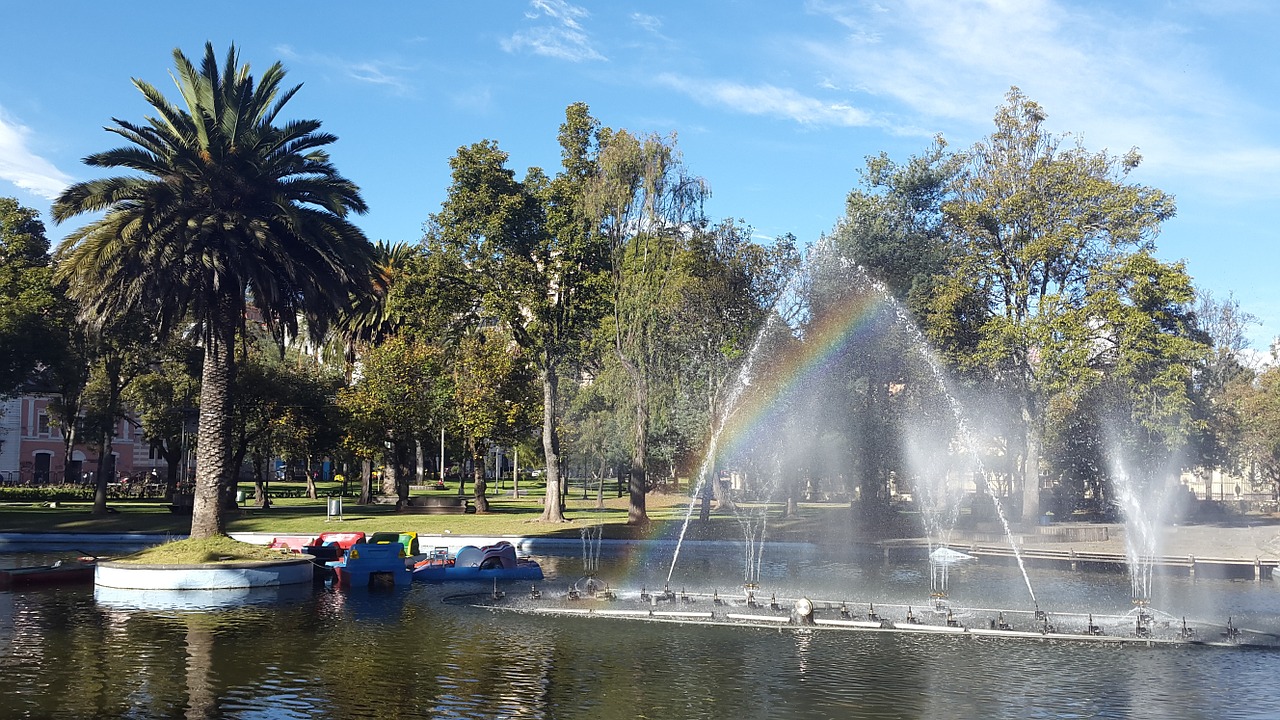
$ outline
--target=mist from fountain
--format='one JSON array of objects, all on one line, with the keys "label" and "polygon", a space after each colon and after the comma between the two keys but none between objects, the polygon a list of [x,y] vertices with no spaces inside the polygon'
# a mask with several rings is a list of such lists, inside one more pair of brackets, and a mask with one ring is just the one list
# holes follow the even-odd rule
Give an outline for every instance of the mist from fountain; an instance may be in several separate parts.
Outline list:
[{"label": "mist from fountain", "polygon": [[1113,451],[1111,473],[1112,485],[1119,501],[1125,528],[1125,550],[1134,604],[1146,605],[1153,597],[1153,573],[1162,544],[1163,527],[1171,518],[1173,488],[1177,485],[1176,474],[1168,471],[1153,473],[1152,477],[1143,479],[1128,471],[1128,464],[1121,459],[1119,452]]},{"label": "mist from fountain", "polygon": [[[753,342],[726,400],[698,473],[667,576],[668,584],[673,576],[697,499],[705,492],[720,451],[721,438],[729,421],[741,408],[743,395],[753,384],[756,367],[765,339],[782,328],[803,339],[802,322],[810,319],[811,309],[803,291],[810,283],[821,262],[827,270],[832,260],[847,274],[852,273],[856,286],[871,292],[877,301],[892,310],[894,327],[906,332],[916,353],[924,362],[940,393],[945,397],[961,448],[969,454],[978,469],[976,474],[987,491],[1013,553],[1032,601],[1036,603],[1035,593],[1006,515],[996,494],[986,487],[988,473],[982,465],[975,438],[962,407],[949,386],[945,372],[922,333],[885,285],[871,277],[864,268],[842,256],[834,255],[830,240],[825,239],[808,256],[792,278]],[[926,476],[939,479],[925,484],[926,508],[922,508],[930,550],[948,545],[959,514],[959,500],[947,485],[947,471]],[[758,577],[767,523],[763,511],[750,512],[734,511],[743,532],[746,545],[745,582],[750,585]],[[777,468],[765,499],[771,499],[781,481],[781,468]],[[943,568],[940,575],[930,574],[945,586],[947,570]]]}]

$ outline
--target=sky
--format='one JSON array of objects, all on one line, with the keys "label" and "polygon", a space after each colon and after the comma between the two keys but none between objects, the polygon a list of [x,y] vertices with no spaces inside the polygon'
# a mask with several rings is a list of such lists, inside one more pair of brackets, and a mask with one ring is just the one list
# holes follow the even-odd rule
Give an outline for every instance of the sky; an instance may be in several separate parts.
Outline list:
[{"label": "sky", "polygon": [[1129,177],[1176,196],[1179,211],[1155,240],[1162,260],[1184,260],[1197,285],[1258,318],[1247,334],[1258,351],[1280,334],[1280,260],[1275,215],[1280,206],[1280,44],[1280,4],[1265,0],[1208,0],[1204,2],[1011,0],[572,2],[561,0],[352,3],[228,2],[202,5],[138,0],[129,4],[26,2],[7,8],[0,62],[0,193],[41,212],[54,243],[84,221],[50,222],[50,201],[69,183],[110,174],[83,165],[84,156],[125,144],[102,129],[118,118],[140,123],[150,110],[130,79],[146,80],[176,101],[171,75],[175,47],[196,59],[210,41],[221,59],[231,42],[258,72],[281,60],[289,84],[303,84],[281,117],[317,119],[340,139],[329,148],[338,171],[359,185],[371,210],[355,221],[373,241],[415,242],[448,191],[450,158],[459,147],[487,139],[497,141],[519,177],[532,165],[554,174],[560,161],[556,135],[567,105],[581,100],[604,125],[643,133],[676,134],[687,167],[711,185],[710,217],[742,219],[762,242],[789,232],[808,245],[837,225],[867,157],[883,152],[904,161],[942,135],[953,149],[965,149],[992,131],[995,111],[1012,85],[1045,108],[1049,131],[1071,136],[1091,152],[1139,150],[1145,160]]}]

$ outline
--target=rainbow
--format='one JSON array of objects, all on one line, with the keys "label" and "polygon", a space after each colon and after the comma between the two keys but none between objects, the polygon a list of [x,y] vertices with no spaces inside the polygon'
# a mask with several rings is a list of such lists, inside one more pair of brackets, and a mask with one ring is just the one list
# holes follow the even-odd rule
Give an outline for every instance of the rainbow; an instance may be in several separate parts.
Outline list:
[{"label": "rainbow", "polygon": [[[878,293],[850,290],[822,307],[805,329],[803,338],[797,338],[780,322],[773,323],[777,336],[772,347],[761,352],[752,371],[753,379],[721,425],[717,440],[717,456],[724,458],[733,458],[758,445],[771,441],[776,429],[784,425],[790,395],[838,365],[838,360],[846,350],[877,330],[877,322],[882,319],[891,301]],[[667,574],[663,563],[670,563],[671,546],[664,542],[625,545],[617,565],[626,576],[654,577]],[[655,523],[644,539],[675,541],[679,531],[666,524]]]},{"label": "rainbow", "polygon": [[829,371],[848,348],[863,339],[876,328],[876,319],[881,317],[889,301],[876,293],[847,292],[825,307],[805,329],[803,339],[787,337],[775,357],[763,359],[754,370],[754,379],[723,424],[718,441],[718,454],[722,457],[731,458],[769,439],[783,423],[783,415],[788,411],[786,399],[799,388]]}]

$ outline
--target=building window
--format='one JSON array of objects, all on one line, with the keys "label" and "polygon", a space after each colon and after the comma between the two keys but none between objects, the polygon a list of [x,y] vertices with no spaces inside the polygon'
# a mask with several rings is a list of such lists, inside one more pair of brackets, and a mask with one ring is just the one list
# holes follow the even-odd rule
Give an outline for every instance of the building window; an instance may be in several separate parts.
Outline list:
[{"label": "building window", "polygon": [[38,414],[37,421],[37,434],[41,436],[48,436],[50,432],[49,416],[45,413],[42,412]]}]

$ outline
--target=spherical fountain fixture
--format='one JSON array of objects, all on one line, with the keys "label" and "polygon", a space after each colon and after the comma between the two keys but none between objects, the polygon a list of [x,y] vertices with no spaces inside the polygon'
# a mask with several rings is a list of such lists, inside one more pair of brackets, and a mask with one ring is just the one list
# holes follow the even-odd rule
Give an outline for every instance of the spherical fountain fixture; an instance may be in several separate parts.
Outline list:
[{"label": "spherical fountain fixture", "polygon": [[791,616],[793,624],[806,625],[811,625],[815,623],[813,618],[814,608],[813,604],[808,598],[802,597],[795,602],[793,607]]}]

